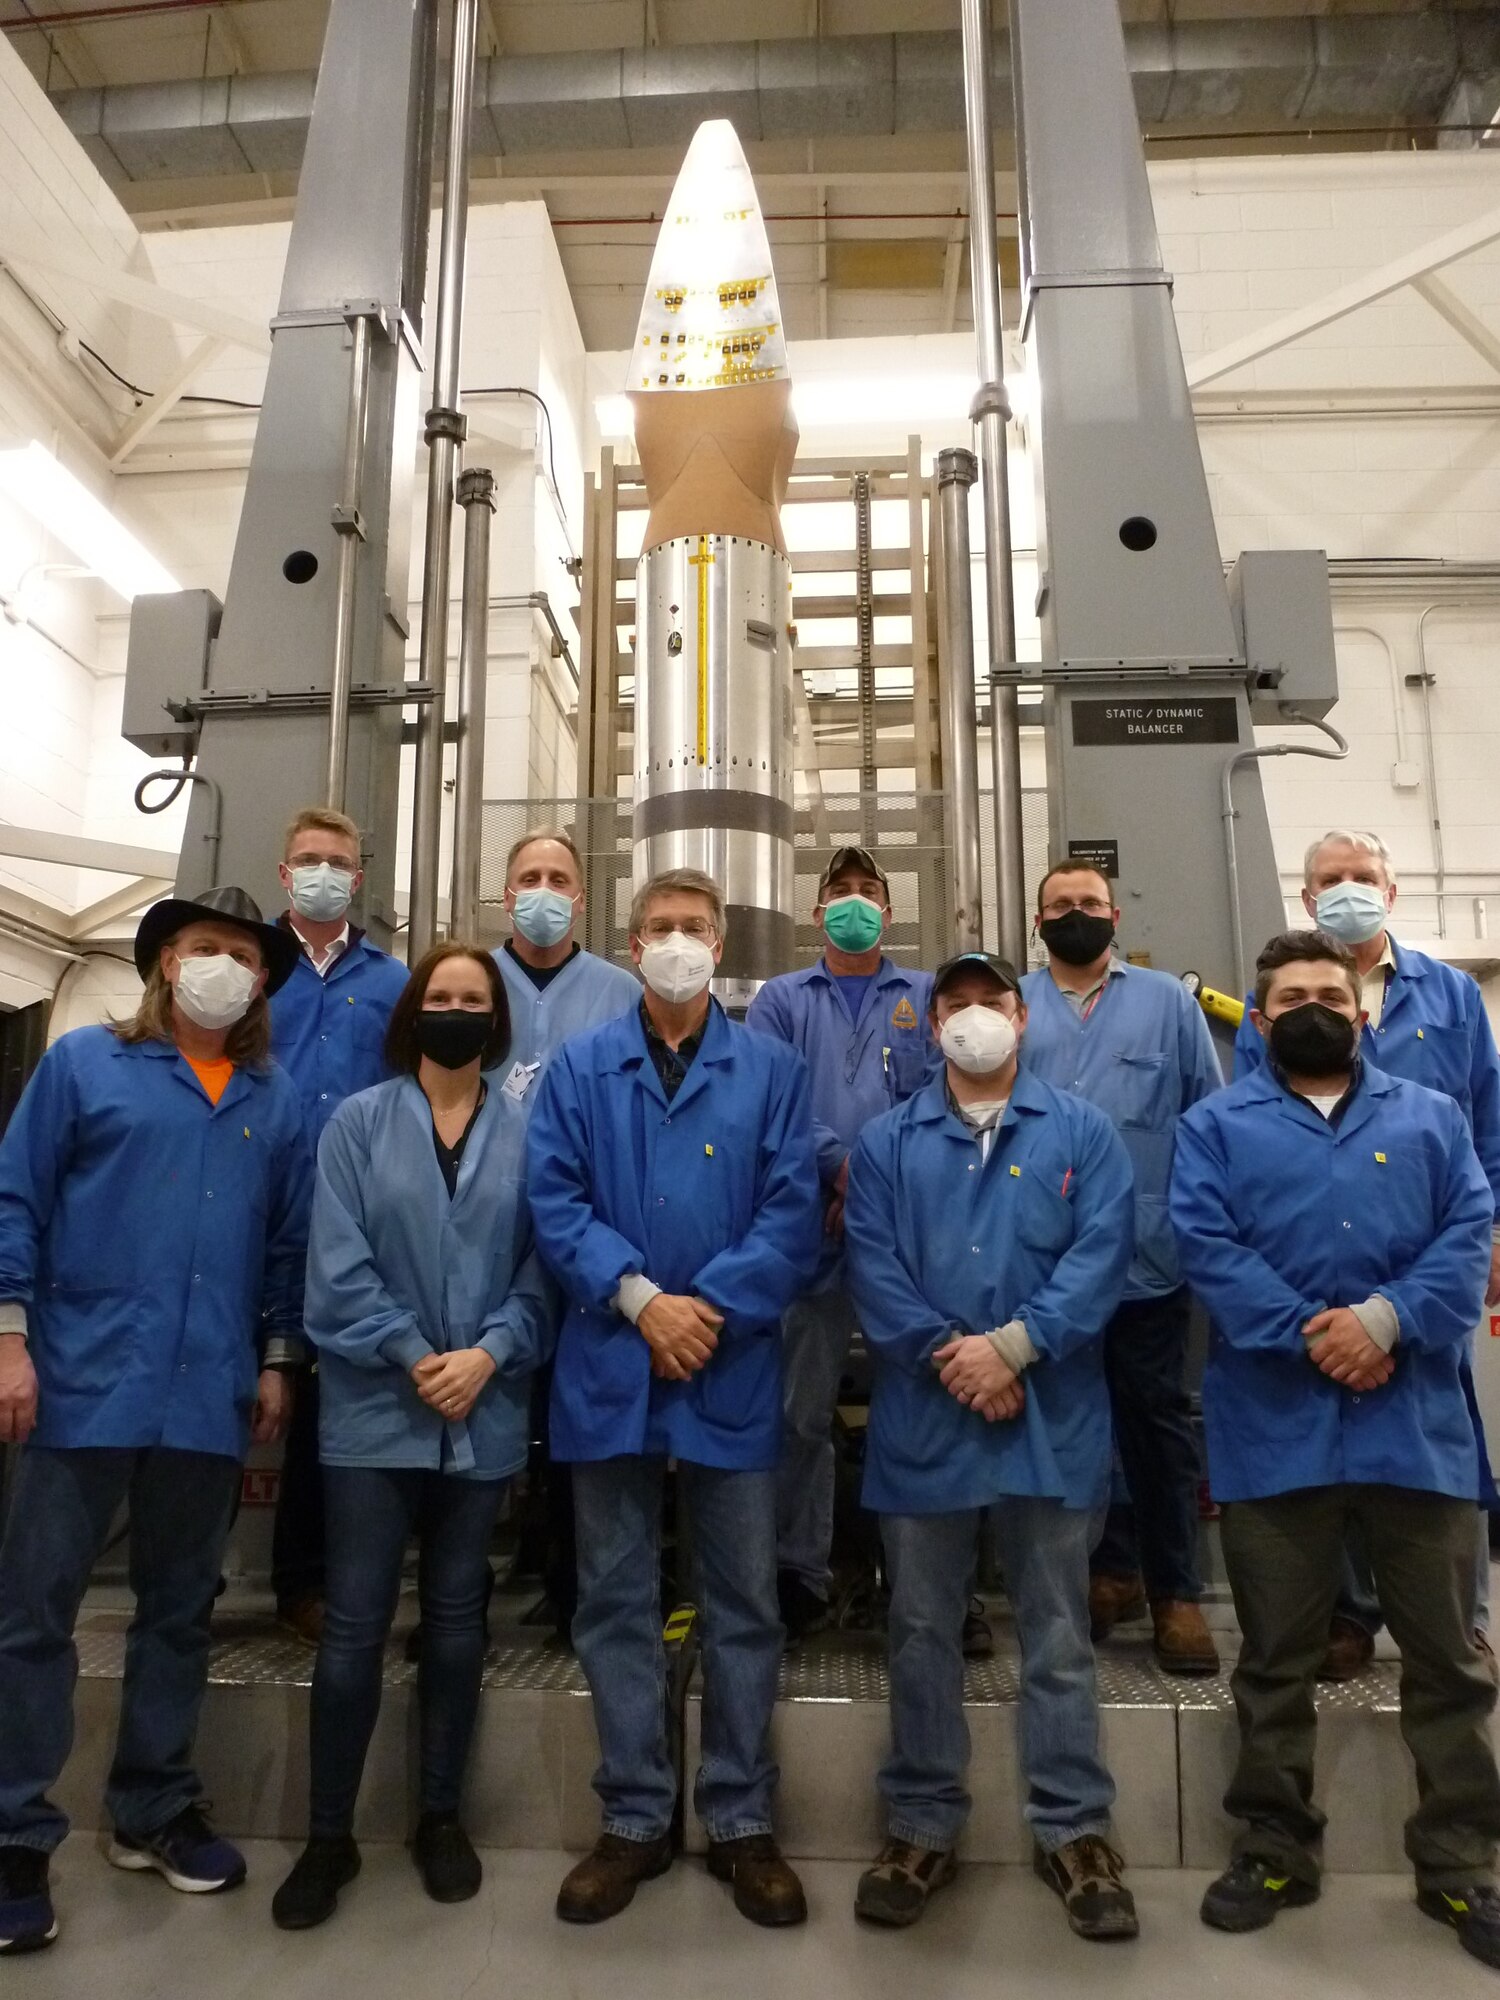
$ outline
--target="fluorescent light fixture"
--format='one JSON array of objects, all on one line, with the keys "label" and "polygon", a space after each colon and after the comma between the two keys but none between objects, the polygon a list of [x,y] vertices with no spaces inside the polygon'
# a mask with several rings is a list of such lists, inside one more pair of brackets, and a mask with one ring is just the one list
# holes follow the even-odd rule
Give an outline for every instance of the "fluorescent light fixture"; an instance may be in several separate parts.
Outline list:
[{"label": "fluorescent light fixture", "polygon": [[[966,421],[977,386],[976,376],[958,371],[884,375],[834,375],[793,378],[792,405],[801,431],[877,425],[906,430],[926,424],[961,424]],[[609,440],[633,437],[633,416],[629,397],[622,394],[596,397],[595,414],[601,435]],[[1018,420],[1034,415],[1034,390],[1029,374],[1011,376],[1008,386]]]},{"label": "fluorescent light fixture", "polygon": [[140,594],[174,592],[181,588],[176,580],[102,503],[38,441],[22,447],[0,451],[0,490],[127,601]]}]

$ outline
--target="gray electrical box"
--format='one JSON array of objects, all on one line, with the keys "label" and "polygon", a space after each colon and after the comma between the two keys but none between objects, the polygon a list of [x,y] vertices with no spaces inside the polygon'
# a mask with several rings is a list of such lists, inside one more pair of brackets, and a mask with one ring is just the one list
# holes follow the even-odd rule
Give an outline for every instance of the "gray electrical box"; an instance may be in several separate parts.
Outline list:
[{"label": "gray electrical box", "polygon": [[1288,708],[1321,720],[1338,701],[1338,679],[1326,553],[1315,551],[1245,551],[1235,561],[1228,579],[1231,607],[1250,677],[1251,721],[1268,725],[1285,719]]},{"label": "gray electrical box", "polygon": [[197,717],[180,715],[184,705],[200,696],[206,687],[211,646],[219,628],[223,604],[207,589],[136,596],[131,608],[122,727],[123,738],[150,755],[187,756],[195,750],[199,728]]}]

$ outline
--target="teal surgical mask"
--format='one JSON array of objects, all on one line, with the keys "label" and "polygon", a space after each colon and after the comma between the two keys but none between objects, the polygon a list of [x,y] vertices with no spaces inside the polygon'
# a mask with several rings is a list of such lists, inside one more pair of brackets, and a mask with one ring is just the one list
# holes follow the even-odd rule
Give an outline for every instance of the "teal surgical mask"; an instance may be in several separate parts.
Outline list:
[{"label": "teal surgical mask", "polygon": [[298,913],[314,922],[331,922],[345,915],[352,900],[354,876],[351,872],[326,862],[315,865],[292,868],[291,903]]},{"label": "teal surgical mask", "polygon": [[561,943],[567,936],[574,921],[574,900],[548,887],[517,892],[513,914],[515,928],[523,938],[538,948],[548,948]]},{"label": "teal surgical mask", "polygon": [[1318,927],[1340,941],[1351,945],[1369,942],[1379,935],[1386,923],[1388,915],[1386,893],[1371,885],[1345,881],[1321,891],[1314,902]]},{"label": "teal surgical mask", "polygon": [[827,938],[839,950],[855,956],[867,952],[879,942],[883,930],[884,912],[880,907],[865,897],[856,895],[841,898],[824,908],[823,927]]}]

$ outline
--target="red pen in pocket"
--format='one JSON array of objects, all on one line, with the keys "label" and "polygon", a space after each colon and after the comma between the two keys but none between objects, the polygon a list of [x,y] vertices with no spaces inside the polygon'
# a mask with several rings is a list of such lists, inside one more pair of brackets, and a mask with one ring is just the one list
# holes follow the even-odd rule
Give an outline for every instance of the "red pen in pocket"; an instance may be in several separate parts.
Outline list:
[{"label": "red pen in pocket", "polygon": [[1061,1197],[1066,1199],[1074,1170],[1069,1166],[1064,1176],[1061,1189]]}]

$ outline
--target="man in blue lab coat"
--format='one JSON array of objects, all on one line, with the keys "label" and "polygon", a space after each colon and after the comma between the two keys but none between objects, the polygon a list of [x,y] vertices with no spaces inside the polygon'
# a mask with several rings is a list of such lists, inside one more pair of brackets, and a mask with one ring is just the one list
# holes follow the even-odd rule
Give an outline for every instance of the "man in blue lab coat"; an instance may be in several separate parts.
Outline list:
[{"label": "man in blue lab coat", "polygon": [[569,1301],[553,1374],[553,1455],[573,1464],[581,1591],[572,1636],[592,1691],[602,1760],[594,1782],[605,1812],[598,1844],[562,1883],[557,1911],[566,1921],[596,1922],[625,1908],[639,1883],[670,1866],[675,1781],[665,1733],[659,1575],[660,1515],[667,1460],[675,1459],[692,1526],[704,1655],[703,1758],[694,1801],[708,1832],[710,1872],[733,1883],[736,1906],[755,1922],[778,1926],[806,1918],[802,1889],[771,1838],[771,1802],[777,1776],[768,1741],[782,1642],[775,1587],[775,1471],[781,1431],[780,1316],[813,1275],[822,1221],[805,1064],[792,1050],[731,1024],[707,991],[723,946],[725,918],[721,894],[709,877],[685,868],[657,876],[635,896],[630,945],[646,984],[638,1010],[566,1044],[546,1067],[529,1131],[529,1186],[538,1247]]},{"label": "man in blue lab coat", "polygon": [[1038,886],[1037,925],[1049,963],[1022,979],[1029,1019],[1022,1066],[1057,1087],[1081,1094],[1107,1114],[1131,1157],[1135,1188],[1135,1251],[1123,1300],[1106,1333],[1105,1354],[1116,1440],[1131,1506],[1111,1508],[1091,1565],[1091,1615],[1095,1639],[1150,1604],[1157,1661],[1170,1673],[1217,1673],[1218,1651],[1199,1606],[1198,1495],[1201,1473],[1185,1377],[1191,1308],[1167,1218],[1167,1190],[1176,1124],[1184,1111],[1223,1084],[1203,1012],[1175,977],[1126,963],[1113,949],[1118,916],[1109,879],[1087,860],[1067,860],[1051,868]]},{"label": "man in blue lab coat", "polygon": [[879,1513],[891,1587],[889,1626],[892,1750],[878,1780],[887,1815],[887,1844],[858,1885],[856,1912],[875,1923],[909,1925],[955,1871],[955,1846],[969,1813],[961,1633],[983,1511],[990,1509],[1021,1642],[1020,1744],[1036,1870],[1064,1901],[1072,1929],[1093,1940],[1136,1935],[1136,1914],[1109,1831],[1114,1785],[1099,1753],[1099,1719],[1088,1611],[1088,1558],[1108,1495],[1112,1455],[1102,1335],[1124,1287],[1132,1245],[1130,1160],[1105,1115],[1080,1097],[1056,1090],[1016,1063],[1029,1023],[1014,970],[999,958],[970,953],[941,967],[932,986],[932,1019],[946,1067],[912,1099],[868,1125],[854,1152],[845,1220],[851,1285],[877,1367],[866,1458],[865,1505]]},{"label": "man in blue lab coat", "polygon": [[[1302,900],[1310,919],[1349,948],[1354,955],[1364,1021],[1359,1047],[1363,1058],[1384,1071],[1441,1092],[1455,1101],[1464,1115],[1497,1208],[1485,1302],[1500,1305],[1500,1058],[1477,982],[1467,972],[1392,939],[1387,925],[1398,895],[1392,857],[1378,834],[1335,828],[1313,843],[1305,855]],[[1347,1680],[1369,1661],[1383,1616],[1357,1536],[1332,1624],[1320,1679]],[[1496,1503],[1482,1429],[1471,1391],[1469,1399],[1481,1451],[1481,1514],[1478,1522],[1474,1624],[1488,1652],[1490,1560],[1487,1508]],[[1235,1074],[1240,1077],[1262,1064],[1265,1046],[1248,1007],[1235,1041]]]},{"label": "man in blue lab coat", "polygon": [[814,918],[825,937],[824,953],[813,966],[766,981],[747,1010],[746,1026],[777,1037],[801,1052],[810,1073],[818,1170],[826,1206],[824,1250],[812,1289],[789,1307],[784,1328],[786,1371],[783,1443],[778,1483],[778,1593],[789,1640],[798,1639],[827,1623],[836,1466],[831,1431],[842,1373],[855,1325],[843,1253],[843,1212],[851,1149],[868,1121],[909,1097],[923,1083],[935,1060],[928,1024],[929,973],[899,966],[882,951],[892,914],[888,878],[868,849],[847,845],[835,851],[821,878]]},{"label": "man in blue lab coat", "polygon": [[174,1888],[202,1894],[244,1881],[245,1861],[205,1820],[191,1751],[208,1672],[209,1619],[248,1441],[269,1442],[284,1429],[292,1391],[280,1369],[299,1354],[311,1164],[295,1089],[270,1059],[266,996],[288,978],[297,947],[235,887],[155,904],[140,923],[134,955],[146,989],[133,1022],[64,1034],[42,1058],[0,1143],[0,1444],[24,1444],[0,1555],[0,1954],[35,1950],[56,1938],[47,1860],[67,1832],[67,1817],[48,1797],[71,1748],[75,1618],[120,1503],[128,1501],[134,1618],[127,1638],[119,1733],[106,1799],[113,1828],[108,1857],[120,1869],[158,1871]]},{"label": "man in blue lab coat", "polygon": [[1242,1743],[1224,1807],[1242,1823],[1231,1866],[1204,1895],[1203,1921],[1230,1932],[1255,1929],[1318,1895],[1323,1812],[1313,1803],[1314,1683],[1338,1586],[1345,1529],[1359,1525],[1402,1662],[1401,1725],[1417,1769],[1419,1802],[1404,1831],[1423,1912],[1454,1927],[1467,1951],[1500,1967],[1500,1896],[1492,1882],[1500,1817],[1500,1780],[1488,1731],[1497,1691],[1472,1633],[1473,1525],[1480,1462],[1461,1369],[1488,1275],[1493,1201],[1460,1109],[1448,1098],[1385,1073],[1360,1054],[1361,993],[1353,954],[1333,937],[1310,930],[1275,937],[1258,957],[1254,1020],[1268,1060],[1183,1118],[1172,1177],[1171,1214],[1186,1271],[1214,1322],[1203,1396],[1212,1488],[1222,1507],[1222,1548],[1243,1637],[1233,1685]]},{"label": "man in blue lab coat", "polygon": [[[406,984],[407,969],[349,922],[349,908],[363,881],[359,828],[346,814],[323,807],[307,807],[294,814],[285,834],[279,875],[290,904],[277,923],[299,947],[292,971],[271,1004],[272,1052],[291,1077],[301,1099],[308,1142],[313,1158],[326,1125],[344,1099],[387,1078],[384,1041],[392,1010]],[[324,1610],[324,1497],[319,1451],[320,1379],[311,1355],[298,1376],[296,1399],[283,1453],[273,1533],[272,1582],[280,1627],[313,1647],[321,1640]]]}]

